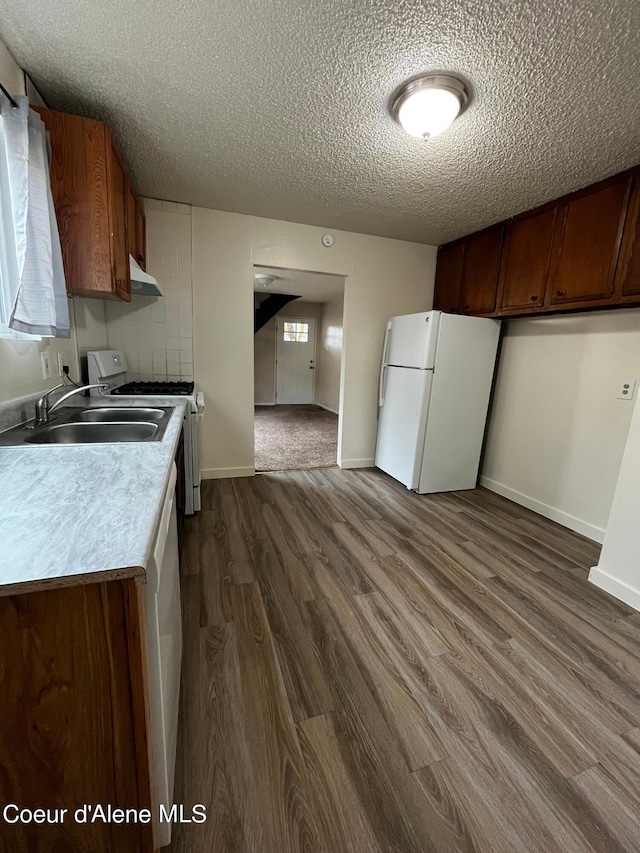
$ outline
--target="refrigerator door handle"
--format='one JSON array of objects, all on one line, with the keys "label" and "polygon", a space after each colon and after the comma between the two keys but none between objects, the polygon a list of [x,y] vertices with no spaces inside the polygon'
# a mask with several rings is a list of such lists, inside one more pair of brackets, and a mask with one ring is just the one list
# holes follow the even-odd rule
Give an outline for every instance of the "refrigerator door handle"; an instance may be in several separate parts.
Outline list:
[{"label": "refrigerator door handle", "polygon": [[389,322],[385,331],[385,335],[384,339],[382,357],[382,365],[386,365],[388,362],[388,356],[390,344],[391,328],[391,322]]},{"label": "refrigerator door handle", "polygon": [[383,362],[381,366],[379,384],[379,406],[380,408],[384,406],[384,397],[385,387],[386,369],[387,365]]}]

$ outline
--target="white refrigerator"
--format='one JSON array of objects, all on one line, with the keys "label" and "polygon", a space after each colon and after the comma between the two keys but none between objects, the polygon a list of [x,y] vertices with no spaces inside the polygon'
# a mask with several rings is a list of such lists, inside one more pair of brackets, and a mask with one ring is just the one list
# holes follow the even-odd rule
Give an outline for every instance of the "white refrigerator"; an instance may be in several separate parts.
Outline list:
[{"label": "white refrigerator", "polygon": [[393,317],[388,323],[384,340],[379,389],[379,417],[375,464],[410,489],[422,494],[475,488],[476,484],[500,332],[500,320],[447,314],[437,311]]}]

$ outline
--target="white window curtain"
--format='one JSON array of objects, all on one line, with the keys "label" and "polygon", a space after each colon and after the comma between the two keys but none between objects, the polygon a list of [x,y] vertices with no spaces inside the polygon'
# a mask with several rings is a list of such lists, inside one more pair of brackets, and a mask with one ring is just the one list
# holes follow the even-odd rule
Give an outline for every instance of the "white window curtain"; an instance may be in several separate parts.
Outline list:
[{"label": "white window curtain", "polygon": [[5,96],[0,94],[0,324],[14,331],[32,335],[70,338],[69,314],[59,236],[50,185],[48,136],[44,125],[38,114],[30,109],[27,97],[17,97],[18,109],[13,108]]}]

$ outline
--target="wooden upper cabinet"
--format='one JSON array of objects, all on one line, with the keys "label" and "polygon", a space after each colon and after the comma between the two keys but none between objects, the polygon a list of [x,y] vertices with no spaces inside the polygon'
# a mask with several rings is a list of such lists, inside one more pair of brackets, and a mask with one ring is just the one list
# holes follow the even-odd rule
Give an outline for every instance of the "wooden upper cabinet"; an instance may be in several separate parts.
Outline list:
[{"label": "wooden upper cabinet", "polygon": [[614,280],[629,197],[632,178],[627,174],[598,185],[594,188],[577,193],[560,200],[546,303],[550,306],[608,300],[613,292]]},{"label": "wooden upper cabinet", "polygon": [[138,199],[136,210],[136,259],[143,270],[146,270],[146,217],[140,200]]},{"label": "wooden upper cabinet", "polygon": [[41,116],[50,134],[52,155],[51,186],[60,236],[67,289],[70,294],[104,299],[131,300],[126,225],[126,188],[128,179],[108,127],[100,122],[39,107],[34,107]]},{"label": "wooden upper cabinet", "polygon": [[109,217],[110,239],[113,290],[121,299],[130,300],[130,287],[126,221],[127,184],[128,179],[114,146],[110,143],[108,151],[109,201]]},{"label": "wooden upper cabinet", "polygon": [[127,242],[129,254],[133,256],[136,261],[144,271],[146,268],[146,221],[142,205],[129,178],[127,186]]},{"label": "wooden upper cabinet", "polygon": [[458,309],[464,254],[464,243],[459,243],[452,246],[441,247],[438,252],[433,306],[435,310],[439,310],[449,313],[455,313]]},{"label": "wooden upper cabinet", "polygon": [[465,314],[491,314],[495,312],[498,283],[498,276],[502,244],[503,226],[501,225],[472,235],[465,240],[464,255],[459,303],[459,312]]},{"label": "wooden upper cabinet", "polygon": [[529,310],[543,306],[550,262],[557,211],[557,206],[552,206],[513,220],[507,224],[500,269],[500,278],[498,310],[502,312]]},{"label": "wooden upper cabinet", "polygon": [[616,294],[622,301],[633,301],[637,302],[640,295],[640,175],[634,175],[633,184],[618,264],[616,272],[615,289]]}]

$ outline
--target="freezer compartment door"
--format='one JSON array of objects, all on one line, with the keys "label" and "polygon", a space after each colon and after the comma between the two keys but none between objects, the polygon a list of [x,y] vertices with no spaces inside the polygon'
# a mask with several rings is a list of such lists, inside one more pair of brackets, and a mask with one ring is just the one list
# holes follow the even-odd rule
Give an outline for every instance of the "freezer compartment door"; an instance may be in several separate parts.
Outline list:
[{"label": "freezer compartment door", "polygon": [[379,411],[378,435],[375,461],[375,465],[402,483],[409,489],[418,489],[428,405],[433,375],[431,371],[387,366],[384,371],[381,392],[382,405]]},{"label": "freezer compartment door", "polygon": [[385,363],[390,365],[426,369],[433,368],[434,364],[438,329],[441,312],[433,311],[393,317],[389,322],[386,343],[383,356]]}]

